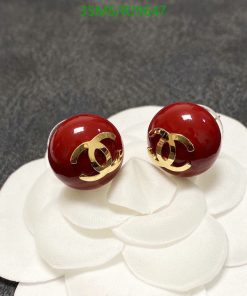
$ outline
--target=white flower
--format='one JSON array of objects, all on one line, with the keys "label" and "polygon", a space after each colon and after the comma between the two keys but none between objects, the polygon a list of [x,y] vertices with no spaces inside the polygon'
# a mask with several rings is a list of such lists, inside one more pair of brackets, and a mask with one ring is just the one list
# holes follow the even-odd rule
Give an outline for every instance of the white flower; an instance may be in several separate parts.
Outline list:
[{"label": "white flower", "polygon": [[246,188],[247,152],[247,129],[237,121],[225,116],[221,117],[224,128],[224,137],[221,155],[212,168],[204,174],[189,180],[169,176],[152,165],[147,156],[145,139],[148,123],[160,108],[156,107],[142,107],[124,111],[110,118],[122,134],[125,147],[125,163],[117,177],[109,184],[99,189],[91,191],[77,191],[64,186],[53,174],[44,159],[33,161],[23,166],[10,176],[1,190],[0,203],[0,276],[12,280],[20,282],[16,291],[16,296],[40,295],[65,296],[196,296],[243,296],[247,294],[247,193]]}]

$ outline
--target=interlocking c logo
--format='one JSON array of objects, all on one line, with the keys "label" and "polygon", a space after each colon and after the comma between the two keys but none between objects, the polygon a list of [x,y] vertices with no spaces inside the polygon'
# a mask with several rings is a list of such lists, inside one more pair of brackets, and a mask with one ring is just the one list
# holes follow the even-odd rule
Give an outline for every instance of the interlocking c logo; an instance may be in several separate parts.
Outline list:
[{"label": "interlocking c logo", "polygon": [[[92,140],[83,143],[78,146],[73,152],[70,158],[71,164],[77,164],[78,159],[83,151],[88,150],[88,156],[90,160],[92,167],[98,174],[91,176],[89,176],[82,174],[79,177],[80,180],[90,182],[98,180],[117,169],[121,163],[123,156],[122,150],[117,151],[118,155],[114,161],[112,160],[112,156],[109,150],[101,141],[105,139],[110,139],[114,141],[116,138],[115,134],[108,132],[102,132],[94,137]],[[95,156],[95,151],[97,150],[101,151],[105,157],[105,163],[101,165],[98,162]]]},{"label": "interlocking c logo", "polygon": [[[159,135],[161,136],[157,144],[155,154],[150,146],[149,148],[148,146],[148,152],[155,164],[168,170],[175,172],[182,172],[187,170],[191,167],[191,163],[189,162],[181,166],[173,166],[174,163],[176,159],[176,146],[175,141],[182,143],[184,145],[188,152],[192,152],[195,151],[194,146],[190,140],[184,136],[180,134],[170,133],[165,130],[161,128],[155,128],[148,133],[151,137],[155,135]],[[162,154],[162,149],[163,147],[167,142],[169,146],[169,154],[167,158],[163,157]]]}]

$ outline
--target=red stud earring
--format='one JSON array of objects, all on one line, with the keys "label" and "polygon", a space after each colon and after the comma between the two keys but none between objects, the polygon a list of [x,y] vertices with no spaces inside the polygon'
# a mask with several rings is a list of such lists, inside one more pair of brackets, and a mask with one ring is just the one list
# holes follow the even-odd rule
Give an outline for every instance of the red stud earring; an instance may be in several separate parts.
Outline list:
[{"label": "red stud earring", "polygon": [[221,144],[221,130],[216,118],[204,107],[193,103],[174,103],[163,108],[156,114],[149,125],[148,134],[148,151],[155,164],[171,174],[178,175],[184,177],[188,177],[200,174],[209,169],[215,161],[219,153]]},{"label": "red stud earring", "polygon": [[114,178],[121,166],[123,159],[123,147],[121,137],[115,126],[107,120],[99,116],[90,114],[81,114],[69,118],[63,121],[55,127],[52,131],[48,141],[48,157],[51,167],[59,179],[69,186],[78,189],[94,189],[107,183]]}]

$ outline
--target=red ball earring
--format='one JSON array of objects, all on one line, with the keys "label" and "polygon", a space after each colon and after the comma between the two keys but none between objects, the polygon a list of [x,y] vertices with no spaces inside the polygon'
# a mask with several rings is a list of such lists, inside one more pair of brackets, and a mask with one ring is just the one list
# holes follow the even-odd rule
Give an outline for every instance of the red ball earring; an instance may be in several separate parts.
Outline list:
[{"label": "red ball earring", "polygon": [[171,174],[178,175],[184,177],[188,177],[200,174],[209,169],[215,161],[219,153],[221,144],[221,130],[216,118],[204,107],[193,103],[175,103],[167,106],[162,109],[155,115],[150,124],[148,130],[148,152],[155,164]]},{"label": "red ball earring", "polygon": [[111,181],[120,169],[123,159],[123,146],[120,134],[114,125],[107,120],[99,116],[90,114],[81,114],[69,118],[63,121],[55,127],[52,131],[48,141],[48,157],[51,167],[59,179],[69,186],[78,189],[94,189]]}]

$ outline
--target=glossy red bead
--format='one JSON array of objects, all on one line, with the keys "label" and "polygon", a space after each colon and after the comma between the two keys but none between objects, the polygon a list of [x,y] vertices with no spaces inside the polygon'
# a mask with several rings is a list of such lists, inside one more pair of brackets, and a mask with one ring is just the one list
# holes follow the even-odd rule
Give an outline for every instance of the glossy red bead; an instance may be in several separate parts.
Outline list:
[{"label": "glossy red bead", "polygon": [[[160,110],[154,117],[149,125],[148,134],[148,142],[150,153],[155,163],[171,174],[178,175],[184,177],[188,177],[200,174],[209,169],[215,161],[219,153],[221,144],[221,131],[217,122],[216,118],[203,107],[193,103],[175,103],[167,106]],[[159,151],[161,153],[160,164],[158,158]],[[161,134],[163,131],[163,140]],[[181,135],[181,137],[175,135]]]},{"label": "glossy red bead", "polygon": [[78,189],[94,189],[107,183],[112,180],[119,170],[121,166],[123,157],[123,147],[121,137],[115,126],[107,120],[99,116],[91,114],[79,114],[63,121],[55,127],[52,131],[48,141],[48,158],[51,166],[58,178],[68,186]]}]

